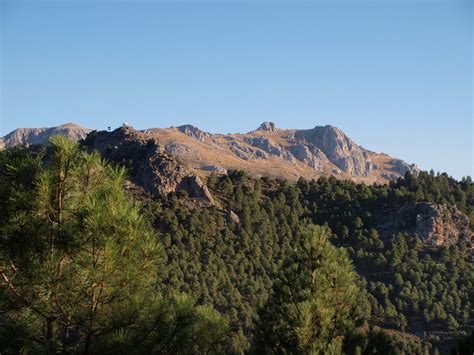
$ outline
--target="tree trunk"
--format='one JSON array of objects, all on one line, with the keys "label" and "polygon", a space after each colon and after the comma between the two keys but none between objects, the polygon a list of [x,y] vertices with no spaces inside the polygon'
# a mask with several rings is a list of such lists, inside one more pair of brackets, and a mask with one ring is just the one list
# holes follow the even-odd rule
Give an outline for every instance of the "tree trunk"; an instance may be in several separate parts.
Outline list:
[{"label": "tree trunk", "polygon": [[47,346],[49,350],[50,353],[55,353],[56,349],[55,339],[56,335],[56,323],[55,319],[51,318],[47,319],[47,327],[46,332]]},{"label": "tree trunk", "polygon": [[84,350],[83,354],[85,355],[89,354],[90,349],[90,345],[92,333],[90,332],[89,332],[86,337],[84,348]]}]

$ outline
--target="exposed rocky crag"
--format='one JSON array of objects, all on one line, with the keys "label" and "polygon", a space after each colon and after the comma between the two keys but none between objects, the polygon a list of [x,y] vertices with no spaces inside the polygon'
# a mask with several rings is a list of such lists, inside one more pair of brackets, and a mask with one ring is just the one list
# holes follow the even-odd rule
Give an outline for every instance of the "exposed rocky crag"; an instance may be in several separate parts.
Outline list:
[{"label": "exposed rocky crag", "polygon": [[228,145],[233,152],[240,158],[244,160],[249,160],[253,159],[258,158],[266,159],[268,157],[266,153],[259,149],[254,149],[238,141],[232,141],[228,143]]},{"label": "exposed rocky crag", "polygon": [[293,137],[295,141],[306,146],[319,148],[333,164],[343,171],[351,175],[358,176],[369,176],[374,168],[369,152],[356,144],[339,129],[332,126],[328,125],[323,127],[316,126],[314,129],[296,131]]},{"label": "exposed rocky crag", "polygon": [[204,200],[214,205],[216,203],[212,195],[205,184],[204,184],[200,178],[194,175],[189,175],[182,179],[178,188],[179,190],[183,190],[187,192],[189,197]]},{"label": "exposed rocky crag", "polygon": [[28,146],[38,144],[45,144],[51,136],[58,135],[65,135],[76,141],[84,139],[91,130],[72,123],[68,123],[60,126],[48,128],[19,128],[11,132],[4,137],[0,139],[0,148],[8,148],[17,145],[23,145]]},{"label": "exposed rocky crag", "polygon": [[176,190],[181,181],[188,173],[185,167],[177,162],[175,158],[164,150],[153,138],[130,127],[121,127],[112,132],[100,131],[93,131],[80,143],[90,151],[97,150],[104,158],[117,164],[125,165],[128,168],[132,181],[154,195],[165,195]]},{"label": "exposed rocky crag", "polygon": [[203,131],[196,127],[192,125],[183,125],[178,127],[177,127],[179,131],[185,134],[190,137],[203,142],[212,135],[208,133]]},{"label": "exposed rocky crag", "polygon": [[388,163],[392,166],[389,170],[395,173],[396,174],[405,175],[406,172],[409,172],[415,175],[418,174],[419,170],[418,167],[414,164],[409,164],[404,161],[400,159],[393,159]]},{"label": "exposed rocky crag", "polygon": [[454,244],[460,239],[470,242],[473,237],[473,232],[471,231],[468,217],[454,206],[424,202],[406,205],[396,212],[388,226],[387,234],[393,236],[400,232],[405,232],[411,234],[417,234],[424,245],[433,246],[450,245]]},{"label": "exposed rocky crag", "polygon": [[257,128],[257,131],[271,132],[272,133],[277,132],[275,131],[279,130],[275,124],[276,123],[265,121]]},{"label": "exposed rocky crag", "polygon": [[[332,175],[342,179],[350,179],[357,182],[376,183],[384,183],[402,176],[407,172],[418,174],[419,170],[414,164],[410,164],[382,153],[375,153],[358,145],[337,128],[333,126],[317,126],[311,129],[303,130],[280,129],[272,122],[264,122],[255,130],[245,134],[211,134],[191,125],[167,128],[151,128],[141,132],[149,138],[153,138],[164,147],[159,154],[164,154],[164,150],[174,156],[190,171],[198,175],[206,175],[215,170],[208,167],[218,166],[221,173],[230,169],[243,170],[256,177],[263,176],[283,178],[295,181],[300,178],[310,179]],[[0,140],[8,147],[17,144],[34,144],[46,142],[50,135],[63,133],[75,140],[83,139],[90,130],[72,124],[46,129],[19,129]],[[140,152],[144,153],[143,146]],[[167,190],[172,187],[163,187]]]},{"label": "exposed rocky crag", "polygon": [[296,144],[288,147],[289,152],[297,159],[302,162],[314,169],[318,171],[323,171],[324,167],[330,163],[328,158],[326,156],[320,149],[315,146],[310,147],[305,144]]},{"label": "exposed rocky crag", "polygon": [[274,143],[268,138],[261,136],[256,137],[245,137],[243,141],[250,145],[266,152],[274,156],[284,159],[288,161],[292,161],[295,157],[289,151]]},{"label": "exposed rocky crag", "polygon": [[177,161],[175,157],[164,150],[153,137],[130,127],[122,127],[111,132],[97,131],[91,132],[80,144],[89,151],[98,151],[104,158],[117,164],[126,166],[132,182],[154,196],[163,196],[175,191],[182,190],[186,191],[189,197],[204,200],[212,204],[216,203],[211,194],[203,182],[183,165]]}]

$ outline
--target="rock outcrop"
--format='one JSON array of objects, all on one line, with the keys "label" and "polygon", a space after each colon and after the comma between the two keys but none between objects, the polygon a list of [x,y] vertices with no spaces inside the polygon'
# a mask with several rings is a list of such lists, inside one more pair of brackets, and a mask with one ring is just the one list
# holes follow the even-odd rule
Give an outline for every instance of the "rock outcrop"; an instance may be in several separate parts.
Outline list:
[{"label": "rock outcrop", "polygon": [[230,210],[229,210],[226,215],[226,221],[229,223],[233,223],[238,224],[240,223],[240,219],[239,217],[234,211]]},{"label": "rock outcrop", "polygon": [[156,196],[165,195],[176,190],[182,179],[189,174],[185,167],[177,162],[175,158],[164,150],[156,141],[149,136],[130,127],[121,127],[112,132],[102,131],[94,131],[87,136],[81,143],[87,150],[92,151],[96,150],[106,159],[115,163],[126,166],[129,172],[131,180],[136,184],[144,188],[144,190]]},{"label": "rock outcrop", "polygon": [[192,125],[183,125],[176,128],[183,133],[190,137],[203,142],[212,135]]},{"label": "rock outcrop", "polygon": [[276,132],[278,129],[275,124],[276,123],[265,121],[257,129],[257,131],[271,132],[272,133]]},{"label": "rock outcrop", "polygon": [[310,147],[316,147],[320,149],[328,159],[331,162],[343,171],[353,176],[369,176],[374,167],[368,151],[362,148],[356,144],[350,139],[339,129],[332,126],[328,125],[323,127],[318,126],[309,130],[300,130],[295,132],[294,137],[295,141]]},{"label": "rock outcrop", "polygon": [[168,144],[165,146],[165,150],[174,156],[181,160],[191,159],[195,161],[200,161],[201,157],[198,151],[193,147],[187,144],[182,143],[178,142],[175,142]]},{"label": "rock outcrop", "polygon": [[304,144],[297,144],[288,148],[289,150],[295,158],[305,163],[305,164],[318,171],[322,171],[325,166],[329,165],[329,161],[325,154],[318,148],[315,146],[308,146]]},{"label": "rock outcrop", "polygon": [[246,143],[250,145],[266,152],[271,155],[290,161],[294,159],[293,155],[288,151],[280,146],[274,143],[268,138],[261,136],[256,137],[245,137],[244,140]]},{"label": "rock outcrop", "polygon": [[470,242],[473,236],[468,217],[454,206],[423,202],[403,206],[396,214],[393,223],[394,229],[391,233],[405,232],[418,235],[423,244],[432,246],[451,245],[455,243],[460,239]]},{"label": "rock outcrop", "polygon": [[194,175],[189,175],[182,179],[178,187],[178,190],[185,190],[189,197],[204,200],[211,204],[215,204],[215,201],[213,197],[207,187],[200,178]]},{"label": "rock outcrop", "polygon": [[51,136],[58,135],[63,135],[68,137],[75,141],[78,141],[85,138],[91,130],[72,123],[68,123],[60,126],[48,128],[19,128],[13,131],[4,137],[0,139],[0,148],[8,148],[17,145],[23,145],[27,146],[46,143]]},{"label": "rock outcrop", "polygon": [[227,174],[227,169],[219,165],[207,165],[201,167],[201,170],[210,172],[214,172],[218,174],[223,174],[223,175]]},{"label": "rock outcrop", "polygon": [[244,160],[249,160],[257,158],[261,158],[263,159],[267,158],[267,154],[266,153],[259,149],[254,149],[236,140],[233,140],[228,143],[229,148],[240,158]]},{"label": "rock outcrop", "polygon": [[389,170],[400,176],[404,176],[407,172],[409,172],[414,175],[418,175],[418,174],[420,170],[415,164],[409,164],[400,159],[391,159],[388,163],[391,167]]},{"label": "rock outcrop", "polygon": [[214,205],[215,201],[205,184],[171,154],[161,147],[157,141],[149,135],[127,126],[123,126],[111,132],[101,131],[92,131],[80,144],[89,151],[98,151],[104,158],[117,164],[126,166],[129,172],[131,181],[155,197],[164,196],[176,191],[186,191],[188,197],[203,200]]}]

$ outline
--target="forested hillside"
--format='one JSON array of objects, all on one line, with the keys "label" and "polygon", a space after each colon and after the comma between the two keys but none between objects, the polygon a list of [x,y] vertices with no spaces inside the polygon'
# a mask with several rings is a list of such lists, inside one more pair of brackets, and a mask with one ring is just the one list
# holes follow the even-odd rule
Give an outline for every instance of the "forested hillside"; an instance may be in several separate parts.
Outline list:
[{"label": "forested hillside", "polygon": [[170,268],[168,282],[174,288],[192,293],[200,302],[211,303],[219,310],[229,315],[232,329],[234,349],[247,349],[252,336],[257,311],[269,296],[273,281],[281,269],[286,256],[294,249],[299,229],[311,223],[329,226],[333,234],[331,242],[346,249],[362,278],[360,282],[367,291],[367,299],[370,305],[370,324],[417,335],[425,341],[437,344],[461,334],[459,330],[472,325],[474,267],[469,243],[461,239],[449,246],[436,247],[424,245],[416,235],[398,234],[393,238],[381,238],[378,223],[388,215],[402,206],[419,201],[455,204],[473,220],[474,212],[474,184],[468,179],[458,182],[446,176],[423,173],[417,178],[410,175],[391,184],[368,186],[331,178],[308,182],[300,181],[295,185],[282,180],[251,179],[243,172],[232,172],[227,176],[211,176],[208,182],[209,187],[238,217],[238,223],[216,207],[202,208],[189,207],[183,202],[184,196],[173,196],[168,202],[152,203],[150,210],[155,217],[155,226],[162,234]]},{"label": "forested hillside", "polygon": [[[212,203],[189,195],[184,189],[158,198],[126,182],[126,172],[62,140],[56,140],[48,150],[15,148],[0,152],[0,214],[1,248],[0,335],[4,353],[16,352],[22,349],[92,353],[103,351],[104,347],[154,353],[342,353],[409,353],[446,352],[473,327],[474,273],[471,244],[474,215],[474,183],[468,178],[458,182],[444,174],[422,173],[417,177],[410,174],[387,185],[368,185],[328,178],[292,183],[284,180],[256,179],[239,170],[223,175],[211,174],[206,184],[213,197]],[[429,209],[429,225],[421,214],[413,216],[407,212],[420,207]],[[97,300],[101,283],[110,282],[107,291],[110,298]],[[113,277],[103,278],[112,269]]]}]

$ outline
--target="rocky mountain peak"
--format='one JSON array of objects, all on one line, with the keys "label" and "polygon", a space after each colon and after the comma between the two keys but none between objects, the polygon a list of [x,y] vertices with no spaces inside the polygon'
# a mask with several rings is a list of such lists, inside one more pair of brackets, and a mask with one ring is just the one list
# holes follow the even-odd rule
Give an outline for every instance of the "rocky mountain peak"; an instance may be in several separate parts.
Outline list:
[{"label": "rocky mountain peak", "polygon": [[269,132],[273,133],[277,131],[278,129],[274,122],[272,122],[264,121],[257,129],[257,131],[262,131]]},{"label": "rocky mountain peak", "polygon": [[322,151],[332,163],[345,172],[353,176],[368,176],[375,167],[372,162],[369,152],[356,144],[338,128],[330,125],[324,126],[317,126],[312,129],[306,130],[300,130],[295,132],[294,137],[298,142],[303,143],[311,147],[316,147]]}]

